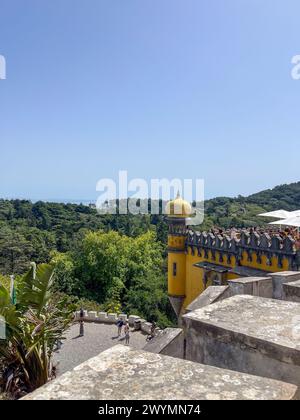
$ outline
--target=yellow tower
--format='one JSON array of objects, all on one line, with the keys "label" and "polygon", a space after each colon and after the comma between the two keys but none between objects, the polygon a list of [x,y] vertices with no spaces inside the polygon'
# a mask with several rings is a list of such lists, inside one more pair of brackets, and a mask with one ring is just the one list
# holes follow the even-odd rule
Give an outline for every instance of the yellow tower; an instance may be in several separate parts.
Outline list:
[{"label": "yellow tower", "polygon": [[192,209],[190,204],[186,201],[182,199],[178,193],[176,199],[169,202],[166,207],[167,220],[169,225],[168,242],[168,295],[173,308],[177,316],[179,316],[181,311],[186,294],[186,252],[185,248],[186,232],[186,220],[191,215]]}]

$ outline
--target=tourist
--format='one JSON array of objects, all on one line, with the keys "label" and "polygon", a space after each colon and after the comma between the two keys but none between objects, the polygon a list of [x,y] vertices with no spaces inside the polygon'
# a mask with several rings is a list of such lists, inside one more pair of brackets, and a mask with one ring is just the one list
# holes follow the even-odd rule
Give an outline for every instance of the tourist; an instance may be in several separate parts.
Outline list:
[{"label": "tourist", "polygon": [[83,322],[84,318],[84,311],[82,307],[80,309],[80,320],[82,320]]},{"label": "tourist", "polygon": [[118,333],[118,337],[120,337],[122,333],[122,328],[124,324],[123,320],[120,318],[119,318],[117,322]]},{"label": "tourist", "polygon": [[80,320],[79,335],[79,336],[83,337],[84,335],[84,321],[82,320]]},{"label": "tourist", "polygon": [[130,337],[130,331],[128,322],[126,322],[126,324],[124,328],[125,336],[125,344],[128,345],[129,345]]},{"label": "tourist", "polygon": [[80,311],[79,324],[79,336],[84,336],[84,311],[82,307],[81,307]]},{"label": "tourist", "polygon": [[230,231],[230,239],[235,239],[235,240],[239,238],[237,237],[238,233],[236,229],[234,228],[233,227]]}]

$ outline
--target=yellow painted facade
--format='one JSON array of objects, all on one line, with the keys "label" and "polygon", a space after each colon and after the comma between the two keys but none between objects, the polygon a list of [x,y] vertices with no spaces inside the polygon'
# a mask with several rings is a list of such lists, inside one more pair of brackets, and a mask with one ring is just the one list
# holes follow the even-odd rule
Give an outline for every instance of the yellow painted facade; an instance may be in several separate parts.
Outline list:
[{"label": "yellow painted facade", "polygon": [[[211,250],[205,250],[199,246],[190,245],[187,241],[187,232],[185,219],[189,216],[185,213],[181,215],[171,213],[168,218],[169,225],[168,246],[168,291],[172,306],[177,297],[177,305],[180,306],[180,312],[184,309],[204,291],[204,289],[214,284],[226,284],[228,280],[232,280],[244,276],[238,273],[230,272],[230,270],[236,271],[240,271],[246,268],[246,276],[253,275],[251,271],[260,273],[277,272],[291,270],[291,262],[279,252],[279,256],[275,254],[269,257],[262,252],[252,251],[247,246],[247,252],[241,252],[238,262],[234,254],[232,253],[215,249]],[[201,264],[205,263],[205,267],[201,268]],[[177,199],[170,203],[176,203]],[[174,208],[174,204],[168,207]],[[181,200],[180,205],[185,202]]]},{"label": "yellow painted facade", "polygon": [[[181,253],[168,251],[168,291],[169,295],[176,296],[176,295],[185,297],[183,305],[183,309],[187,306],[200,294],[204,291],[203,274],[204,276],[203,269],[194,266],[195,264],[201,262],[209,262],[214,263],[211,254],[207,260],[204,256],[193,255],[191,249],[185,252],[184,247]],[[227,280],[237,278],[240,276],[228,272],[227,276]],[[232,258],[232,263],[229,265],[224,263],[224,266],[233,268],[235,265],[235,258]],[[177,263],[177,275],[173,276],[173,264]],[[207,287],[213,284],[212,278],[208,280]],[[218,253],[216,253],[216,257],[218,257]]]},{"label": "yellow painted facade", "polygon": [[[212,257],[211,251],[208,253],[209,258],[204,258],[204,252],[202,251],[200,256],[192,254],[191,248],[187,249],[185,261],[185,287],[181,287],[183,291],[185,288],[185,299],[183,305],[183,309],[187,306],[204,291],[204,285],[203,280],[204,274],[204,270],[194,266],[200,262],[208,262],[213,264],[219,261],[219,254],[217,251],[215,255],[215,261]],[[257,262],[257,256],[253,251],[252,256],[252,262],[248,261],[247,253],[244,253],[241,262],[241,266],[262,270],[269,272],[275,272],[286,271],[290,268],[287,260],[283,258],[283,267],[278,267],[278,259],[275,257],[272,258],[272,265],[267,265],[267,258],[263,255],[261,264]],[[227,262],[217,263],[223,266],[233,268],[236,266],[236,258],[233,256],[229,265]],[[225,280],[233,280],[242,276],[232,273],[225,273]],[[172,285],[176,282],[176,278],[169,277],[170,290],[174,290]],[[206,288],[213,284],[212,274],[207,283]]]},{"label": "yellow painted facade", "polygon": [[[191,249],[188,249],[186,257],[186,290],[185,299],[183,305],[183,309],[187,306],[198,296],[204,291],[204,285],[203,280],[204,274],[204,270],[195,266],[196,263],[203,262],[208,262],[212,263],[216,262],[212,258],[212,256],[209,252],[209,259],[204,258],[203,251],[200,256],[196,255],[192,255]],[[207,287],[212,286],[213,282],[211,277],[207,283]],[[233,262],[230,266],[234,268],[235,260],[233,257]],[[230,279],[239,277],[236,275],[232,274]],[[216,253],[216,258],[218,258],[218,253]],[[224,263],[224,266],[229,266],[229,265]]]}]

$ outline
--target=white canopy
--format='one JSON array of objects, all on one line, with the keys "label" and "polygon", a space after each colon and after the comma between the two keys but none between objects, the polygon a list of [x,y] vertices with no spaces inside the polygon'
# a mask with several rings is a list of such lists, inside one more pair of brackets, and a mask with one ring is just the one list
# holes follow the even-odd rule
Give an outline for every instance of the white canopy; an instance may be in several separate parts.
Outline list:
[{"label": "white canopy", "polygon": [[296,217],[291,217],[286,219],[280,220],[273,222],[272,222],[268,224],[277,225],[283,225],[295,227],[300,227],[300,216]]},{"label": "white canopy", "polygon": [[300,210],[298,210],[290,212],[290,217],[300,217]]},{"label": "white canopy", "polygon": [[[283,219],[286,219],[290,217],[291,217],[291,212],[284,210],[278,210],[274,211],[260,214],[257,216],[268,217]],[[300,215],[300,210],[299,213]]]},{"label": "white canopy", "polygon": [[280,220],[279,220],[268,223],[270,225],[284,225],[283,221],[288,219],[282,219]]}]

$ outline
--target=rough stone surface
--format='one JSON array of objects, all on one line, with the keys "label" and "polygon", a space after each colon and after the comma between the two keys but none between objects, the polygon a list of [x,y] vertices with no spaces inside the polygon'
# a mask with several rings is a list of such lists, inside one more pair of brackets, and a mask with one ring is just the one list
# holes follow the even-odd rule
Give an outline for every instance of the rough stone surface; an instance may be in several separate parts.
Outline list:
[{"label": "rough stone surface", "polygon": [[299,302],[300,302],[300,280],[297,281],[283,284],[283,289],[284,299],[288,301]]},{"label": "rough stone surface", "polygon": [[290,271],[285,271],[287,272],[270,273],[270,277],[272,278],[273,288],[273,298],[276,299],[284,299],[283,285],[284,283],[293,282],[297,280],[300,280],[300,272]]},{"label": "rough stone surface", "polygon": [[[119,339],[117,335],[117,327],[114,325],[95,323],[84,323],[84,329],[85,333],[83,337],[79,337],[79,325],[75,324],[66,332],[66,337],[60,350],[55,353],[54,359],[54,363],[58,363],[57,368],[57,374],[59,375],[68,371],[83,362],[97,355],[101,352],[119,343],[124,343],[124,333]],[[146,338],[147,336],[140,331],[135,331],[130,333],[130,346],[139,349],[143,348],[146,342]]]},{"label": "rough stone surface", "polygon": [[130,315],[128,319],[129,325],[132,326],[133,326],[136,321],[140,320],[140,317],[135,315]]},{"label": "rough stone surface", "polygon": [[183,304],[185,297],[186,296],[173,296],[169,295],[169,300],[173,309],[177,316],[178,318],[180,314],[182,309]]},{"label": "rough stone surface", "polygon": [[93,358],[25,397],[26,400],[81,400],[85,399],[94,400],[136,400],[141,399],[160,400],[164,399],[201,400],[221,399],[226,400],[251,399],[265,399],[278,400],[295,398],[296,386],[280,382],[216,368],[157,354],[131,349],[122,345],[118,345]]},{"label": "rough stone surface", "polygon": [[143,322],[141,326],[142,331],[148,334],[152,333],[151,332],[152,327],[152,323],[147,322]]},{"label": "rough stone surface", "polygon": [[202,293],[192,302],[186,308],[186,313],[196,310],[226,298],[230,296],[230,291],[229,286],[210,286]]},{"label": "rough stone surface", "polygon": [[182,328],[166,328],[166,329],[159,331],[155,337],[151,340],[144,346],[143,350],[155,353],[162,354],[183,359],[184,357],[184,336]]},{"label": "rough stone surface", "polygon": [[232,295],[243,294],[271,298],[273,293],[272,280],[270,277],[248,277],[246,278],[240,278],[232,280],[228,280],[228,282]]},{"label": "rough stone surface", "polygon": [[182,316],[186,335],[186,358],[198,362],[277,379],[296,384],[300,384],[300,333],[299,329],[300,313],[300,304],[296,303],[243,295],[238,295]]}]

